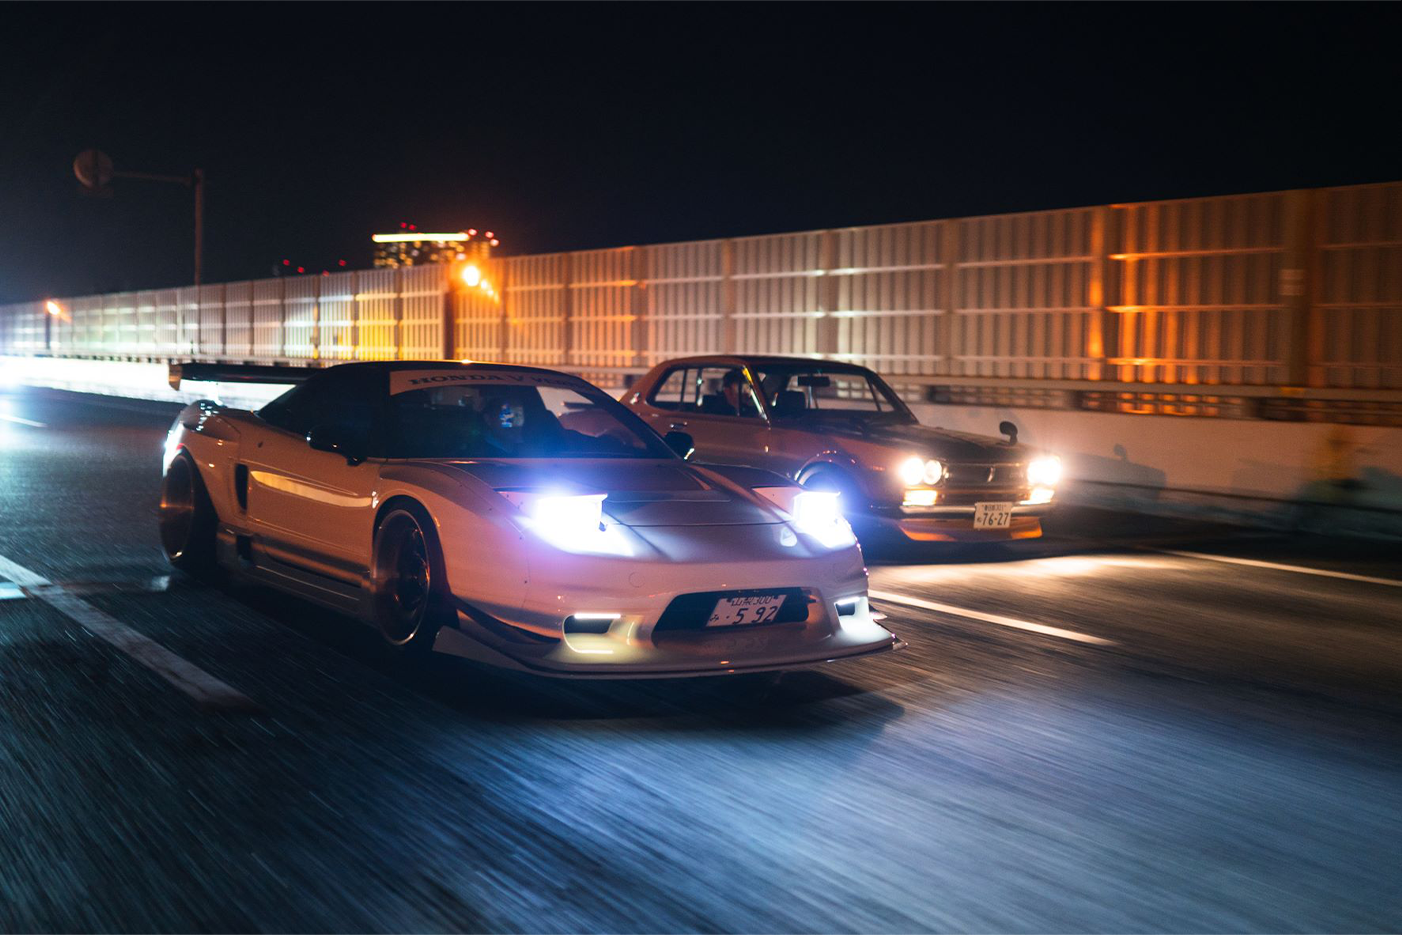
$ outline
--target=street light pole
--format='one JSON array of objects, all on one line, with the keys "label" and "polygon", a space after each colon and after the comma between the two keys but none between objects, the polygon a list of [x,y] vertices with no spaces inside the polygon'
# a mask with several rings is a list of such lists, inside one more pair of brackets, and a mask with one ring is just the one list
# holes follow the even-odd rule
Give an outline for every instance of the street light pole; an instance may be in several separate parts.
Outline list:
[{"label": "street light pole", "polygon": [[75,174],[86,189],[98,194],[111,194],[106,185],[114,178],[122,178],[178,184],[193,188],[194,200],[194,285],[199,286],[202,282],[204,187],[205,178],[203,169],[197,167],[190,176],[170,175],[131,171],[115,171],[110,158],[100,151],[88,150],[78,156],[74,164]]},{"label": "street light pole", "polygon": [[195,225],[194,248],[194,285],[199,286],[202,281],[203,226],[204,196],[204,171],[200,168],[195,168],[193,175]]},{"label": "street light pole", "polygon": [[112,171],[112,177],[179,184],[193,188],[194,198],[194,285],[199,286],[202,280],[203,227],[204,171],[197,167],[190,176],[167,175],[126,171]]}]

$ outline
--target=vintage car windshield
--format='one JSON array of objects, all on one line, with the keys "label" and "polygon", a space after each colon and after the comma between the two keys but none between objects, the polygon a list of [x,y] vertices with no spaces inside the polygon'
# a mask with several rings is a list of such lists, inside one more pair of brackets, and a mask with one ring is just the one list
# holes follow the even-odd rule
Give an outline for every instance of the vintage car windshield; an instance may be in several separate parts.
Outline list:
[{"label": "vintage car windshield", "polygon": [[881,379],[869,371],[827,367],[817,364],[806,366],[758,367],[755,372],[771,417],[777,421],[833,419],[910,423],[918,421],[908,408]]},{"label": "vintage car windshield", "polygon": [[556,385],[524,385],[488,382],[469,385],[438,385],[395,393],[390,398],[387,438],[388,458],[669,458],[676,457],[650,429],[622,405],[603,394]]}]

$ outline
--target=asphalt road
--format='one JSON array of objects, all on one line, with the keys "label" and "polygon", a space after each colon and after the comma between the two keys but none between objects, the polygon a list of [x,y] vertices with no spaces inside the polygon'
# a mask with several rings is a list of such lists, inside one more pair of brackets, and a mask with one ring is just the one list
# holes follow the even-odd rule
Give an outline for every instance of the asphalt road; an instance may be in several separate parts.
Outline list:
[{"label": "asphalt road", "polygon": [[[0,404],[0,553],[11,573],[0,580],[0,929],[8,931],[854,931],[1398,931],[1402,918],[1402,556],[1386,545],[1283,537],[1066,509],[1042,541],[871,567],[871,585],[907,651],[789,675],[768,691],[746,679],[590,684],[531,680],[444,658],[414,669],[386,661],[368,630],[270,591],[218,591],[169,573],[153,521],[161,443],[171,410],[30,393]],[[250,701],[253,710],[200,706],[135,657],[189,664]]]}]

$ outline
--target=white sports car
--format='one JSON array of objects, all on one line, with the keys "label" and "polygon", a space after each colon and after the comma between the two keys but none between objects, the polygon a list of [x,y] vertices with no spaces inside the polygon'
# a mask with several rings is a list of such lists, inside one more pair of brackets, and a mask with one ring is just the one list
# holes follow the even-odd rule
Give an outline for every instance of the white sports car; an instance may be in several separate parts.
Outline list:
[{"label": "white sports car", "polygon": [[[538,674],[571,677],[665,677],[776,670],[877,653],[903,645],[871,617],[863,558],[831,492],[807,491],[768,471],[689,463],[690,438],[678,432],[662,438],[625,407],[580,378],[537,368],[433,361],[357,363],[304,371],[300,383],[255,413],[201,400],[182,411],[168,435],[160,511],[161,540],[173,564],[192,571],[222,569],[345,611],[375,625],[390,645],[403,650],[431,649]],[[224,368],[257,372],[243,378],[267,380],[269,368]]]}]

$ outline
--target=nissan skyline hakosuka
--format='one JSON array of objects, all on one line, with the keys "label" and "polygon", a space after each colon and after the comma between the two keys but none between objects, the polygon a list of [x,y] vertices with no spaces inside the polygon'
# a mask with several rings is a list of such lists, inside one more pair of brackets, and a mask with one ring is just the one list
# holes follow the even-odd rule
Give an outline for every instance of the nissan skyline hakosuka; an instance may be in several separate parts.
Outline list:
[{"label": "nissan skyline hakosuka", "polygon": [[979,541],[1029,538],[1041,535],[1041,518],[1050,510],[1062,469],[1058,458],[1017,443],[1015,426],[1004,422],[1005,439],[924,426],[886,382],[869,368],[809,358],[742,356],[676,358],[656,366],[625,393],[622,400],[656,430],[685,432],[694,440],[693,460],[708,464],[743,465],[779,473],[811,490],[839,492],[843,511],[865,541],[892,533],[902,541]]}]

